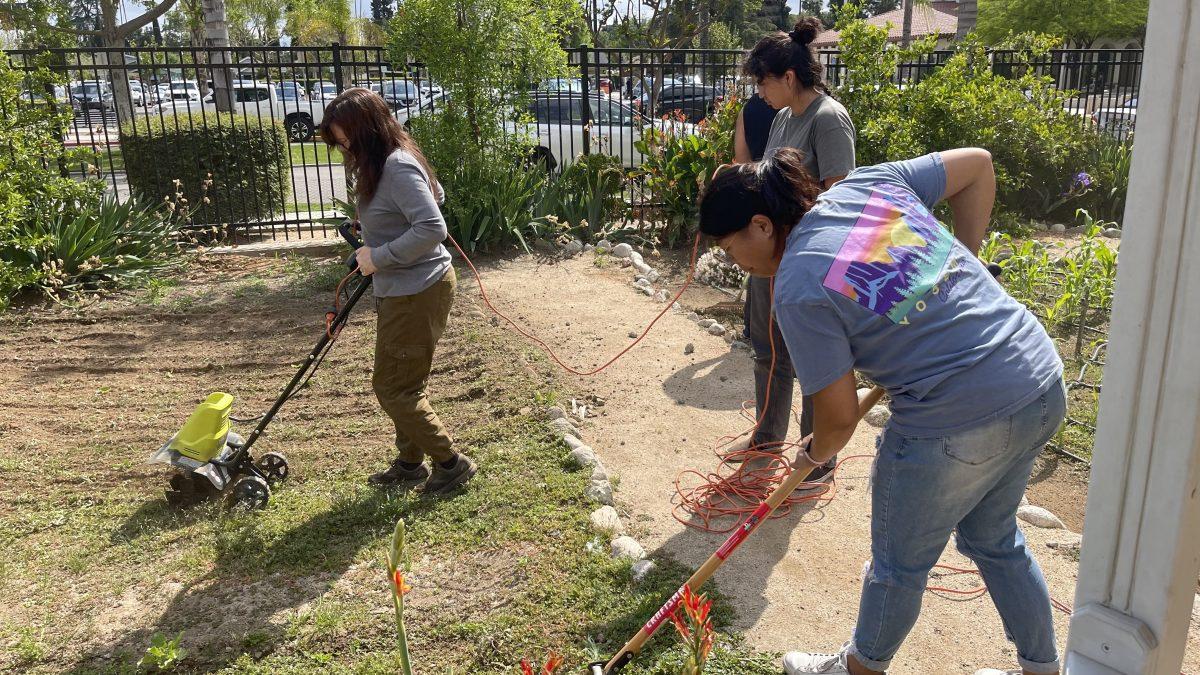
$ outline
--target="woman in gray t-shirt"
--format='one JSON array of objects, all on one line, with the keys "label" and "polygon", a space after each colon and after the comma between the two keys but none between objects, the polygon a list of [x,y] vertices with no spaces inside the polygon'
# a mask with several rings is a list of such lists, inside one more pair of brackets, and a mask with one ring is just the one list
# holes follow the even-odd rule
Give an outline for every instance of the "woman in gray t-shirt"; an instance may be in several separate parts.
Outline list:
[{"label": "woman in gray t-shirt", "polygon": [[[771,123],[764,157],[770,157],[777,148],[788,147],[802,150],[806,169],[826,189],[855,168],[855,128],[845,108],[829,95],[823,79],[823,68],[810,44],[822,27],[814,17],[799,20],[791,33],[777,32],[763,37],[751,51],[743,67],[743,72],[755,80],[760,95],[770,106],[779,110]],[[757,425],[749,446],[757,451],[778,451],[787,434],[791,412],[794,373],[791,359],[772,314],[771,279],[750,277],[744,312],[747,337],[754,350]],[[801,438],[812,432],[811,399],[806,395],[802,401]],[[813,473],[809,482],[816,483],[829,480],[836,458]],[[740,126],[738,132],[744,136],[753,130]],[[737,157],[742,163],[750,158]],[[751,120],[740,119],[743,125]]]}]

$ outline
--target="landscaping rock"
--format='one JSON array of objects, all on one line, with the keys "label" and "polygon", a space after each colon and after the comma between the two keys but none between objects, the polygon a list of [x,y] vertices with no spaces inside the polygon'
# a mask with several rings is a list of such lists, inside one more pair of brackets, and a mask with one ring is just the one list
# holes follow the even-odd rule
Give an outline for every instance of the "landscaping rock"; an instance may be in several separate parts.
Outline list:
[{"label": "landscaping rock", "polygon": [[734,335],[731,331],[726,331],[722,336],[727,344],[731,344],[735,339]]},{"label": "landscaping rock", "polygon": [[601,462],[597,461],[596,465],[594,466],[589,480],[596,481],[609,481],[609,477],[605,468]]},{"label": "landscaping rock", "polygon": [[1110,238],[1119,239],[1121,238],[1122,232],[1120,229],[1114,228],[1108,228],[1102,231],[1103,236]]},{"label": "landscaping rock", "polygon": [[1067,228],[1064,224],[1060,223],[1055,223],[1050,226],[1050,231],[1057,233],[1062,233],[1066,232]]},{"label": "landscaping rock", "polygon": [[615,558],[626,558],[637,561],[645,558],[646,553],[643,547],[635,540],[631,537],[627,536],[620,536],[612,540],[611,545],[611,555]]},{"label": "landscaping rock", "polygon": [[623,525],[615,508],[609,505],[605,505],[597,509],[591,513],[590,518],[591,523],[594,528],[601,531],[617,534],[622,534],[624,530]]},{"label": "landscaping rock", "polygon": [[1029,501],[1027,495],[1023,494],[1019,506],[1025,506],[1029,505]]},{"label": "landscaping rock", "polygon": [[695,312],[690,312],[685,316],[688,320],[693,322],[697,322],[701,321],[701,317]]},{"label": "landscaping rock", "polygon": [[629,258],[632,252],[632,247],[626,243],[621,243],[612,248],[612,254],[619,258]]},{"label": "landscaping rock", "polygon": [[1074,532],[1064,531],[1056,540],[1048,542],[1046,547],[1066,553],[1078,552],[1081,548],[1082,540],[1082,535]]},{"label": "landscaping rock", "polygon": [[550,421],[549,426],[561,437],[567,435],[582,437],[580,432],[571,422],[564,418],[561,418]]},{"label": "landscaping rock", "polygon": [[631,263],[633,267],[638,273],[646,275],[653,271],[646,263],[639,261],[635,260]]},{"label": "landscaping rock", "polygon": [[654,295],[654,291],[652,287],[645,287],[640,289],[643,294],[649,297]]},{"label": "landscaping rock", "polygon": [[1035,230],[1040,231],[1047,231],[1050,229],[1050,225],[1047,223],[1039,221],[1033,221],[1031,224]]},{"label": "landscaping rock", "polygon": [[695,347],[693,343],[687,343],[684,348],[684,354],[687,355],[694,353]]},{"label": "landscaping rock", "polygon": [[716,321],[710,318],[706,318],[698,321],[699,327],[707,329],[708,328],[716,323]]},{"label": "landscaping rock", "polygon": [[869,411],[864,418],[870,425],[877,427],[883,427],[890,418],[890,411],[885,405],[876,405]]},{"label": "landscaping rock", "polygon": [[718,323],[714,323],[707,328],[707,332],[712,335],[716,336],[720,336],[726,334],[726,329],[723,325]]},{"label": "landscaping rock", "polygon": [[550,420],[563,419],[567,417],[564,409],[558,406],[552,406],[547,409],[547,415]]},{"label": "landscaping rock", "polygon": [[631,331],[627,334],[629,338],[637,338],[639,334],[635,331]]},{"label": "landscaping rock", "polygon": [[631,567],[632,578],[635,583],[641,583],[649,573],[650,574],[656,567],[655,563],[650,560],[643,559],[635,561]]},{"label": "landscaping rock", "polygon": [[665,302],[670,299],[668,292],[664,289],[660,289],[654,293],[653,297],[655,301],[660,302]]},{"label": "landscaping rock", "polygon": [[650,269],[647,275],[647,279],[652,283],[657,281],[660,277],[659,273],[655,269]]},{"label": "landscaping rock", "polygon": [[596,250],[601,251],[614,248],[613,247],[610,241],[606,239],[603,239],[596,243]]},{"label": "landscaping rock", "polygon": [[750,346],[745,342],[738,340],[734,340],[731,344],[731,349],[738,350],[749,350]]},{"label": "landscaping rock", "polygon": [[566,256],[571,257],[577,255],[583,251],[583,244],[581,241],[576,239],[569,242],[563,247],[563,252]]},{"label": "landscaping rock", "polygon": [[644,277],[640,276],[635,279],[633,283],[634,286],[640,288],[647,288],[651,287],[651,283]]},{"label": "landscaping rock", "polygon": [[635,266],[639,264],[645,264],[643,256],[639,252],[635,251],[631,251],[629,258]]},{"label": "landscaping rock", "polygon": [[1037,506],[1027,505],[1019,508],[1016,514],[1018,518],[1035,526],[1048,529],[1065,529],[1065,526],[1061,520],[1051,512],[1046,509]]},{"label": "landscaping rock", "polygon": [[598,463],[598,459],[592,449],[587,446],[582,446],[571,451],[568,457],[569,461],[576,466],[583,468],[593,467]]},{"label": "landscaping rock", "polygon": [[590,244],[585,244],[583,247],[583,252],[590,252],[596,249],[594,246]]},{"label": "landscaping rock", "polygon": [[600,504],[608,505],[612,505],[613,501],[612,490],[611,484],[606,481],[590,481],[585,491],[585,497]]},{"label": "landscaping rock", "polygon": [[586,444],[574,435],[567,434],[562,437],[563,442],[572,450],[588,447]]}]

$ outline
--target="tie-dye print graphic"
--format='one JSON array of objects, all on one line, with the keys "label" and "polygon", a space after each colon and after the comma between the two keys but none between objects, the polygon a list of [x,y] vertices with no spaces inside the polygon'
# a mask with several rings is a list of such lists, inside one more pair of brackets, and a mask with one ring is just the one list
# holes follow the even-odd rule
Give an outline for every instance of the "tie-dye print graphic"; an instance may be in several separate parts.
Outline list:
[{"label": "tie-dye print graphic", "polygon": [[836,255],[836,259],[824,280],[824,286],[849,298],[898,324],[904,322],[907,315],[936,285],[952,249],[952,235],[938,223],[923,203],[903,189],[884,183],[873,185],[872,193],[862,213]]}]

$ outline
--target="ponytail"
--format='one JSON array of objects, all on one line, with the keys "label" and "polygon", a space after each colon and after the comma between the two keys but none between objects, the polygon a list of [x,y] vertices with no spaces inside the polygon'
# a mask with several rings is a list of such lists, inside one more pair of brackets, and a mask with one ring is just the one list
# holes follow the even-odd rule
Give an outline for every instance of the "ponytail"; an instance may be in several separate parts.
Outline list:
[{"label": "ponytail", "polygon": [[699,203],[699,229],[703,234],[719,239],[746,228],[755,215],[766,215],[776,227],[776,246],[778,251],[782,251],[787,235],[804,214],[808,212],[820,193],[820,187],[804,166],[802,152],[793,148],[781,148],[760,162],[735,165],[719,170],[702,194]]},{"label": "ponytail", "polygon": [[782,77],[789,70],[793,71],[802,86],[829,90],[823,79],[824,69],[811,45],[823,27],[819,20],[812,16],[799,19],[792,31],[788,33],[780,31],[765,36],[753,47],[742,69],[744,74],[752,77],[759,83],[767,76]]}]

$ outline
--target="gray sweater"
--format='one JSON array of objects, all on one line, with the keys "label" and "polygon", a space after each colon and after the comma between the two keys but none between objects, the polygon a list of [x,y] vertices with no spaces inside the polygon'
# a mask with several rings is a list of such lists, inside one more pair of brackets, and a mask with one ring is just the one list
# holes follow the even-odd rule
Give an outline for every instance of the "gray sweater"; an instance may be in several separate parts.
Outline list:
[{"label": "gray sweater", "polygon": [[387,158],[374,198],[358,202],[358,216],[366,245],[373,249],[371,258],[378,270],[373,276],[373,292],[376,297],[385,297],[413,295],[427,289],[442,277],[450,266],[450,253],[442,243],[447,238],[447,228],[428,176],[414,156],[402,150],[396,150]]}]

